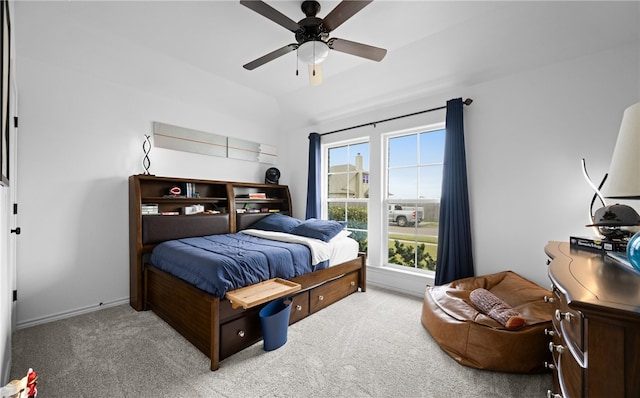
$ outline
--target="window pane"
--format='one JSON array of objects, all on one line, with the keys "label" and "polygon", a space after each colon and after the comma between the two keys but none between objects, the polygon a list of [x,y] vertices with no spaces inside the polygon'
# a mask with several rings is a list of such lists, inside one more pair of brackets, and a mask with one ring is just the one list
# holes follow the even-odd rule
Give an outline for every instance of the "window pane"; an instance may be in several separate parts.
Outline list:
[{"label": "window pane", "polygon": [[349,159],[351,159],[350,163],[356,166],[356,170],[369,170],[369,142],[365,143],[350,145],[349,148]]},{"label": "window pane", "polygon": [[388,182],[388,193],[387,197],[392,200],[412,198],[412,199],[416,198],[417,192],[417,168],[413,167],[408,168],[403,168],[391,169],[388,171],[389,175]]},{"label": "window pane", "polygon": [[437,131],[421,133],[420,136],[420,165],[435,164],[443,164],[445,137],[445,130],[437,130]]},{"label": "window pane", "polygon": [[344,165],[348,164],[348,146],[340,146],[342,147],[330,148],[328,151],[328,166],[329,172],[336,172],[340,171],[344,172],[347,169],[339,170],[333,169],[338,165]]},{"label": "window pane", "polygon": [[418,199],[440,199],[442,186],[442,177],[443,165],[437,165],[435,166],[426,166],[420,167],[419,195]]},{"label": "window pane", "polygon": [[343,198],[347,197],[347,174],[343,173],[339,174],[328,174],[328,198]]},{"label": "window pane", "polygon": [[401,166],[413,165],[417,165],[417,135],[411,135],[396,137],[389,139],[388,143],[389,147],[388,162],[390,168]]},{"label": "window pane", "polygon": [[354,203],[347,203],[347,229],[355,229],[366,230],[368,226],[367,203],[359,202]]},{"label": "window pane", "polygon": [[333,148],[328,149],[329,161],[329,169],[327,194],[328,198],[367,198],[369,194],[369,175],[368,168],[369,164],[368,153],[369,143],[361,143]]}]

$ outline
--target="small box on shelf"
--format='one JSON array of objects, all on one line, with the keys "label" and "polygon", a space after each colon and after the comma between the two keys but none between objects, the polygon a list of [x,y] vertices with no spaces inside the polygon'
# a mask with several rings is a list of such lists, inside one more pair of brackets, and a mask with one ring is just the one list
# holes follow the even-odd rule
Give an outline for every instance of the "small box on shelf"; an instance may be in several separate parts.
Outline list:
[{"label": "small box on shelf", "polygon": [[159,212],[159,208],[158,204],[155,204],[151,203],[147,204],[143,203],[141,206],[141,214],[145,215],[149,215],[158,214]]}]

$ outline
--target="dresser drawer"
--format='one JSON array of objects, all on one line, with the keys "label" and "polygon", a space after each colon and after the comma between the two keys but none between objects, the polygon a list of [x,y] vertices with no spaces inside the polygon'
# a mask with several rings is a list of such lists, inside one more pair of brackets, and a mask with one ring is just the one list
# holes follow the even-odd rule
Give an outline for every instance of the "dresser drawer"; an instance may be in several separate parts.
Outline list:
[{"label": "dresser drawer", "polygon": [[309,307],[309,290],[301,293],[294,296],[293,301],[291,305],[291,311],[289,324],[292,324],[305,317],[310,314]]},{"label": "dresser drawer", "polygon": [[584,375],[583,374],[584,370],[576,360],[566,345],[565,341],[556,335],[553,340],[549,348],[552,352],[555,368],[554,372],[559,389],[563,397],[582,397]]},{"label": "dresser drawer", "polygon": [[317,311],[329,305],[354,292],[358,289],[358,282],[359,274],[356,272],[347,274],[337,279],[315,288],[311,289],[310,294],[310,308],[312,313]]},{"label": "dresser drawer", "polygon": [[572,309],[568,306],[566,298],[555,286],[553,290],[556,298],[554,302],[555,306],[553,321],[554,328],[569,346],[568,348],[576,355],[580,361],[583,361],[585,348],[584,343],[584,319],[582,314],[578,311]]},{"label": "dresser drawer", "polygon": [[262,337],[261,324],[258,310],[252,310],[245,313],[242,317],[224,324],[220,326],[220,359],[225,358],[259,341]]}]

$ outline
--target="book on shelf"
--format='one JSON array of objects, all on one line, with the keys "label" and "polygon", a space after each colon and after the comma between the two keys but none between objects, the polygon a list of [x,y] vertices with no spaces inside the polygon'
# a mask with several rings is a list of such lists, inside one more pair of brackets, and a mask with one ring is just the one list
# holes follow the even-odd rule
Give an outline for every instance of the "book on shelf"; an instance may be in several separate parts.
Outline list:
[{"label": "book on shelf", "polygon": [[624,240],[612,240],[604,238],[594,237],[584,237],[570,236],[570,247],[572,248],[604,253],[611,252],[626,252],[628,242]]},{"label": "book on shelf", "polygon": [[249,199],[266,199],[266,193],[249,193]]},{"label": "book on shelf", "polygon": [[190,182],[186,182],[184,183],[183,184],[183,192],[182,192],[186,198],[194,198],[199,197],[199,196],[195,190],[195,183]]},{"label": "book on shelf", "polygon": [[158,204],[147,204],[143,203],[141,206],[141,214],[145,215],[154,214],[158,214],[159,212]]}]

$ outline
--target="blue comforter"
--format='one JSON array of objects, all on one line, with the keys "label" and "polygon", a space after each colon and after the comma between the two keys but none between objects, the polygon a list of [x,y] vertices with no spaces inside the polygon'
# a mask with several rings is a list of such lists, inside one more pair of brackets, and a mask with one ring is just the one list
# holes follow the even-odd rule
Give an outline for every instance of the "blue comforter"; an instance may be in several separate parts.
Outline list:
[{"label": "blue comforter", "polygon": [[226,292],[276,277],[288,279],[325,267],[327,262],[312,266],[310,249],[304,245],[270,240],[238,233],[236,234],[214,235],[167,241],[155,246],[150,259],[153,265],[215,296],[224,297]]}]

